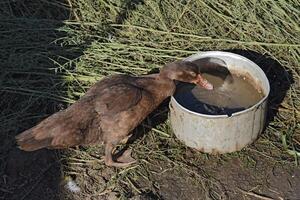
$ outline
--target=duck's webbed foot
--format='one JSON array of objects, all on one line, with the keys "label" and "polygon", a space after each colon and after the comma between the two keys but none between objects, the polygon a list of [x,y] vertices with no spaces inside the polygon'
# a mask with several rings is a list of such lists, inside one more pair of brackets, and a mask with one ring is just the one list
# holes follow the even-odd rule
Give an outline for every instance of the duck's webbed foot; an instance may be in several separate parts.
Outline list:
[{"label": "duck's webbed foot", "polygon": [[117,167],[126,167],[136,162],[136,160],[131,157],[131,150],[126,150],[121,156],[117,158],[117,161],[114,161],[113,158],[113,154],[115,146],[112,144],[106,144],[105,149],[105,156],[104,160],[106,165],[108,166]]},{"label": "duck's webbed foot", "polygon": [[132,157],[131,155],[132,151],[131,149],[128,149],[124,151],[122,155],[117,158],[117,161],[123,163],[128,163],[132,164],[136,162],[137,161],[133,158]]}]

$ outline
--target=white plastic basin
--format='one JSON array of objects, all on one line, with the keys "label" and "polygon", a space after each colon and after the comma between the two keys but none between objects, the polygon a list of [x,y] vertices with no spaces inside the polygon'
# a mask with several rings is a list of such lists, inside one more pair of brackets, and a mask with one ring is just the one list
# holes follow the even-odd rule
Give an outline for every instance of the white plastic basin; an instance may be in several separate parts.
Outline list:
[{"label": "white plastic basin", "polygon": [[242,56],[233,53],[217,51],[210,51],[206,52],[201,52],[184,59],[187,61],[194,61],[206,57],[214,57],[219,58],[225,61],[228,67],[229,71],[234,71],[244,74],[250,75],[254,81],[261,89],[265,96],[258,102],[249,108],[232,114],[232,116],[224,115],[210,115],[198,113],[189,110],[177,102],[174,96],[171,97],[170,108],[170,119],[172,128],[177,138],[178,138],[188,146],[199,150],[203,152],[217,154],[227,153],[237,151],[256,140],[259,134],[263,131],[266,119],[267,101],[270,90],[270,86],[266,76],[259,66],[250,60]]}]

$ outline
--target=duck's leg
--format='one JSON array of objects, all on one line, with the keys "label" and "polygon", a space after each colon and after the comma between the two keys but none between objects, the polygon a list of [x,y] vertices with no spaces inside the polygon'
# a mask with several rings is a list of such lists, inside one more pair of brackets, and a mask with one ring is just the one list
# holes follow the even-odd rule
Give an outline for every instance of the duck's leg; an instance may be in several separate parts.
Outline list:
[{"label": "duck's leg", "polygon": [[[105,156],[104,160],[106,165],[108,166],[119,167],[126,167],[136,162],[130,155],[131,151],[129,150],[125,151],[117,160],[121,162],[118,162],[114,161],[112,156],[116,145],[115,145],[112,143],[107,143],[105,146]],[[129,151],[129,155],[128,157],[128,153]]]}]

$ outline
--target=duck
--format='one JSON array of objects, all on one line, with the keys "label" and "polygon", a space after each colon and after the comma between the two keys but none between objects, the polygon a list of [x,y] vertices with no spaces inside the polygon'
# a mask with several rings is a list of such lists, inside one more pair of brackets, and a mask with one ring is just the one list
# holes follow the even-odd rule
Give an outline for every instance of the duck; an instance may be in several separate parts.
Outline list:
[{"label": "duck", "polygon": [[126,142],[131,135],[132,130],[136,128],[145,118],[167,98],[173,95],[175,91],[177,82],[191,83],[209,90],[213,90],[213,85],[201,76],[200,68],[196,63],[179,60],[165,64],[158,73],[149,75],[137,76],[123,74],[119,74],[106,77],[96,83],[77,101],[64,110],[55,113],[43,120],[35,126],[21,133],[15,137],[18,146],[21,150],[28,151],[33,151],[44,148],[53,149],[62,149],[82,145],[87,145],[104,144],[104,162],[107,166],[116,167],[125,167],[136,162],[131,156],[131,150],[127,150],[116,159],[114,153],[117,145]]}]

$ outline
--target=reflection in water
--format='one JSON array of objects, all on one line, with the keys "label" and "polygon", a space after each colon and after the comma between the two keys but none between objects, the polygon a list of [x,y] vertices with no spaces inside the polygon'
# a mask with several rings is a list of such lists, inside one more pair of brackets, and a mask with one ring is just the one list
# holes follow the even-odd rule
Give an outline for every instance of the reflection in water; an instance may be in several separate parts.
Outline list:
[{"label": "reflection in water", "polygon": [[226,114],[230,116],[232,113],[240,111],[250,107],[255,104],[264,97],[263,93],[257,90],[253,85],[245,76],[239,75],[231,74],[224,78],[215,74],[202,74],[206,79],[214,85],[214,90],[209,91],[194,85],[193,84],[179,83],[176,92],[174,96],[178,102],[186,108],[192,111],[204,114],[219,115]]}]

